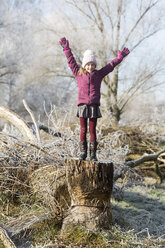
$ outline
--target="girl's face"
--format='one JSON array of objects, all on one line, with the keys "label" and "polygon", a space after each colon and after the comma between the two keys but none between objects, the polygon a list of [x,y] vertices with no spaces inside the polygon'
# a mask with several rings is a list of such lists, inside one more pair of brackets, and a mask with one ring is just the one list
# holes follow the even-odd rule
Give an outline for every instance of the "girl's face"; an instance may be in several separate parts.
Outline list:
[{"label": "girl's face", "polygon": [[95,63],[91,62],[90,62],[86,64],[85,67],[86,71],[90,73],[90,72],[94,71],[94,70],[96,67]]}]

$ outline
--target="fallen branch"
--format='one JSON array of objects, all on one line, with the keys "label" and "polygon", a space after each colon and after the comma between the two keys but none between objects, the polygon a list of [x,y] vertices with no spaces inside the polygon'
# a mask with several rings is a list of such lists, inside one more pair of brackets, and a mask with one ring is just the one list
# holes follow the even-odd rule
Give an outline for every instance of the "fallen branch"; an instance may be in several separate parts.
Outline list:
[{"label": "fallen branch", "polygon": [[62,137],[62,133],[60,132],[55,132],[50,128],[45,125],[41,124],[40,123],[38,127],[41,131],[42,130],[51,135],[57,137]]},{"label": "fallen branch", "polygon": [[130,167],[133,168],[138,166],[145,162],[152,161],[154,161],[155,162],[162,153],[165,153],[165,149],[164,149],[159,152],[155,154],[153,154],[145,155],[135,160],[129,161],[123,164]]},{"label": "fallen branch", "polygon": [[23,119],[22,119],[17,115],[11,111],[1,106],[0,107],[0,118],[2,118],[9,122],[10,123],[18,129],[22,135],[26,140],[30,140],[32,143],[36,143],[36,139],[32,132]]},{"label": "fallen branch", "polygon": [[124,163],[122,167],[117,168],[114,172],[114,181],[115,181],[119,178],[123,178],[126,172],[131,168],[136,168],[134,167],[140,166],[145,162],[153,161],[155,164],[156,168],[156,172],[160,179],[160,182],[162,182],[164,177],[163,176],[159,168],[159,159],[158,159],[161,154],[165,153],[165,149],[164,149],[159,152],[155,154],[153,154],[145,155],[135,160],[132,160]]}]

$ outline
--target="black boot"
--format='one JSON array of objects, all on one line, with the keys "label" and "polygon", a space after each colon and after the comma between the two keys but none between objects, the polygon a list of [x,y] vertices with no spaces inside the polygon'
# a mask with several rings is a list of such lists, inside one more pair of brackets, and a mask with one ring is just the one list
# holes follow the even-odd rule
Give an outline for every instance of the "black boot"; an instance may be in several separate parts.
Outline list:
[{"label": "black boot", "polygon": [[80,143],[80,155],[79,159],[81,160],[85,160],[87,156],[87,142],[85,141],[80,141],[79,145]]},{"label": "black boot", "polygon": [[95,141],[91,142],[90,143],[90,160],[93,161],[97,161],[98,160],[96,156],[97,146],[98,143]]}]

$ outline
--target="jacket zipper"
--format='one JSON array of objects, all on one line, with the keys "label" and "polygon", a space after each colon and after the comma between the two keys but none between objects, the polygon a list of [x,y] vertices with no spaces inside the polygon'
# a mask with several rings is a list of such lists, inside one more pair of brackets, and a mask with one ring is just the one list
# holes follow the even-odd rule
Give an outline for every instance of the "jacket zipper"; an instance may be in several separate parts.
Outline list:
[{"label": "jacket zipper", "polygon": [[90,103],[90,73],[89,76],[89,86],[88,91],[89,101],[89,105]]}]

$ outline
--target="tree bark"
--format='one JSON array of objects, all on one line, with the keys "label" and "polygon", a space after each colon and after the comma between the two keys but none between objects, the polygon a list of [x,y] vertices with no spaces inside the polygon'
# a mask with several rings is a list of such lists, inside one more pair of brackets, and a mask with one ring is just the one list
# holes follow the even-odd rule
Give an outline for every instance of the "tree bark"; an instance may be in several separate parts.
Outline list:
[{"label": "tree bark", "polygon": [[110,99],[110,112],[112,115],[112,124],[113,126],[117,126],[118,123],[120,119],[120,110],[118,106],[117,91],[118,93],[118,68],[115,68],[114,71],[113,77],[110,83],[110,89],[109,94],[111,94],[107,97]]},{"label": "tree bark", "polygon": [[111,225],[112,219],[112,214],[110,204],[110,199],[112,191],[113,183],[113,163],[108,163],[96,162],[75,160],[70,158],[71,159],[66,159],[66,174],[68,186],[68,190],[71,198],[71,206],[69,210],[68,215],[64,220],[62,228],[62,231],[66,230],[71,227],[75,225],[80,225],[84,226],[90,230],[96,231],[102,229],[109,229]]}]

